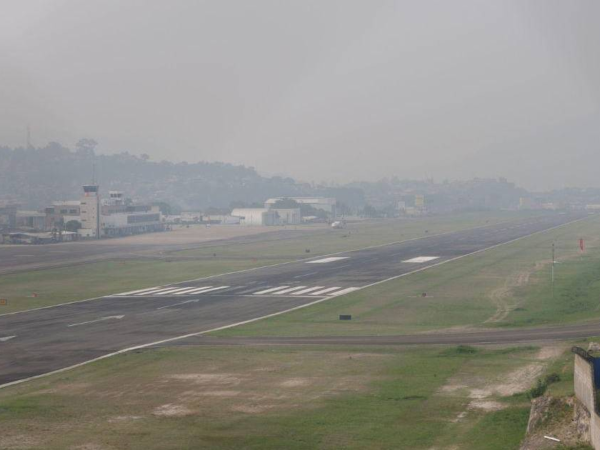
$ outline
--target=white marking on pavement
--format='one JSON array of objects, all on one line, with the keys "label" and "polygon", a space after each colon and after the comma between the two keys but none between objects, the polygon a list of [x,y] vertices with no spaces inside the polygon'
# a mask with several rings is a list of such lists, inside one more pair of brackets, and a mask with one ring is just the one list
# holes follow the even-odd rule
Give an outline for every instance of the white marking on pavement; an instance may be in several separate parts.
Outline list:
[{"label": "white marking on pavement", "polygon": [[340,289],[342,288],[340,287],[332,287],[330,288],[325,289],[309,294],[312,296],[325,294],[325,293]]},{"label": "white marking on pavement", "polygon": [[437,256],[419,256],[421,257],[417,257],[407,260],[401,262],[408,263],[423,263],[431,261],[440,258]]},{"label": "white marking on pavement", "polygon": [[341,291],[330,293],[329,295],[335,296],[342,295],[355,291],[361,288],[357,287],[348,287],[350,288],[342,289]]},{"label": "white marking on pavement", "polygon": [[172,287],[168,288],[164,288],[154,289],[144,293],[138,294],[134,294],[137,295],[142,295],[140,296],[147,295],[152,295],[159,294],[165,291],[168,291],[174,288]]},{"label": "white marking on pavement", "polygon": [[218,286],[220,287],[216,287],[199,292],[199,294],[204,294],[206,293],[229,288],[231,286]]},{"label": "white marking on pavement", "polygon": [[134,291],[124,292],[126,293],[114,294],[120,296],[124,296],[138,294],[148,293],[148,292],[156,290],[163,289],[162,285],[161,287],[155,287],[142,289]]},{"label": "white marking on pavement", "polygon": [[185,287],[183,288],[179,288],[168,292],[169,294],[178,295],[185,293],[186,291],[190,291],[194,289],[195,288]]},{"label": "white marking on pavement", "polygon": [[14,335],[13,336],[9,336],[0,338],[0,342],[5,342],[14,338],[18,336]]},{"label": "white marking on pavement", "polygon": [[174,304],[164,306],[157,308],[157,310],[161,310],[172,307],[189,303],[197,302],[196,303],[200,301],[200,299],[192,299],[194,300],[189,300],[181,302]]},{"label": "white marking on pavement", "polygon": [[114,316],[109,316],[94,320],[73,324],[66,325],[69,327],[73,327],[103,321],[115,319],[115,320],[119,320],[123,319],[126,315],[118,315]]},{"label": "white marking on pavement", "polygon": [[292,295],[300,295],[308,293],[315,290],[323,289],[325,287],[321,286],[315,286],[317,287],[313,287],[297,292],[296,292]]},{"label": "white marking on pavement", "polygon": [[213,287],[214,286],[204,286],[206,287],[197,288],[191,291],[187,292],[187,294],[197,294],[207,290]]},{"label": "white marking on pavement", "polygon": [[308,261],[307,264],[315,264],[328,263],[337,261],[345,259],[347,259],[350,257],[329,257],[327,258],[320,259],[318,260]]},{"label": "white marking on pavement", "polygon": [[158,292],[151,293],[151,295],[162,295],[171,294],[178,291],[183,288],[170,288],[168,289],[162,290]]},{"label": "white marking on pavement", "polygon": [[199,288],[195,287],[191,287],[193,288],[186,288],[174,294],[177,295],[182,295],[192,293],[190,292],[195,291]]},{"label": "white marking on pavement", "polygon": [[266,294],[283,289],[290,287],[288,286],[281,286],[273,288],[272,288],[261,291],[256,292],[253,294],[257,295]]},{"label": "white marking on pavement", "polygon": [[295,287],[289,288],[273,292],[270,293],[273,295],[277,295],[291,293],[291,292],[305,288],[307,287],[305,286],[297,286]]},{"label": "white marking on pavement", "polygon": [[317,274],[320,272],[311,272],[306,274],[295,276],[294,279],[297,279],[306,277]]}]

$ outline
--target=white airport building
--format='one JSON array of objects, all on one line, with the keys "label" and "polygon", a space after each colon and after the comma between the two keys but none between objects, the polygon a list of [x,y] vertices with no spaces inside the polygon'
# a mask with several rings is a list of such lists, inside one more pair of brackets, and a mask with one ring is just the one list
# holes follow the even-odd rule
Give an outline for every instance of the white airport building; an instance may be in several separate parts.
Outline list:
[{"label": "white airport building", "polygon": [[231,216],[239,218],[241,225],[254,226],[269,226],[278,225],[278,215],[276,211],[273,211],[266,208],[237,208],[232,211]]}]

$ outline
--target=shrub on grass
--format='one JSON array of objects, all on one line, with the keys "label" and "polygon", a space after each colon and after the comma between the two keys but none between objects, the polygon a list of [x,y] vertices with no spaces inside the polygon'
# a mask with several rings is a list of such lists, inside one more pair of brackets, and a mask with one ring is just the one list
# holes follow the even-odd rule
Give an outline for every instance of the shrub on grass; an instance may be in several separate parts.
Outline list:
[{"label": "shrub on grass", "polygon": [[537,398],[542,396],[546,392],[548,385],[545,383],[540,379],[538,379],[536,385],[528,391],[528,397],[531,399]]},{"label": "shrub on grass", "polygon": [[537,398],[544,395],[549,385],[560,381],[560,375],[556,373],[552,373],[547,375],[544,379],[538,379],[536,385],[528,391],[528,397],[531,399]]}]

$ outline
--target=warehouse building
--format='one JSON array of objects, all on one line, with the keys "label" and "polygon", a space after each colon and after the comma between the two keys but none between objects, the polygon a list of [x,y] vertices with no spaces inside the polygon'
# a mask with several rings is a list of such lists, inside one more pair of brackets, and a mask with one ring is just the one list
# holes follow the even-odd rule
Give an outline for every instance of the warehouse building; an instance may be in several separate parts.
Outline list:
[{"label": "warehouse building", "polygon": [[272,226],[278,224],[278,215],[276,211],[273,211],[266,208],[237,208],[232,211],[231,216],[239,218],[241,225],[254,226]]},{"label": "warehouse building", "polygon": [[301,205],[307,205],[312,207],[316,209],[322,210],[328,213],[335,218],[336,214],[336,206],[337,202],[335,198],[317,197],[279,197],[268,199],[265,203],[265,208],[271,208],[278,202],[282,200],[293,200],[297,203]]}]

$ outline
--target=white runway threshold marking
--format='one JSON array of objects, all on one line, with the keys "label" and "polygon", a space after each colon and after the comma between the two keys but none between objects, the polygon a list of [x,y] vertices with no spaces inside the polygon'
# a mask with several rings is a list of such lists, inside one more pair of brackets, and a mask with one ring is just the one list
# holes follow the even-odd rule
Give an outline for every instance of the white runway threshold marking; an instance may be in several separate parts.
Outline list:
[{"label": "white runway threshold marking", "polygon": [[321,259],[318,260],[308,261],[307,264],[317,264],[328,263],[346,259],[350,258],[348,257],[330,257]]},{"label": "white runway threshold marking", "polygon": [[401,262],[405,263],[423,263],[431,261],[440,258],[437,256],[419,256],[421,257],[417,257],[407,260]]}]

